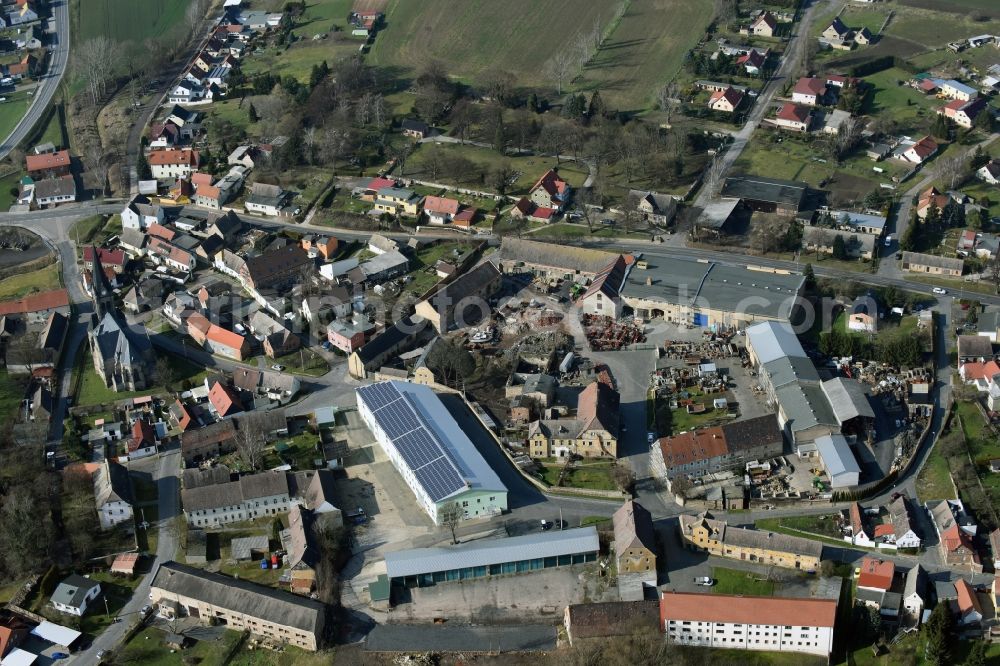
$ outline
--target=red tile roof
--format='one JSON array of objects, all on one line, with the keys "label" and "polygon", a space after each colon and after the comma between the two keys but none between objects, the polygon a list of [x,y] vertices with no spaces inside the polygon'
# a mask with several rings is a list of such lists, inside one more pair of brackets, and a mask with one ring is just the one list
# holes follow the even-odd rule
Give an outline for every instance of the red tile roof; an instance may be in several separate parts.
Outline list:
[{"label": "red tile roof", "polygon": [[0,302],[0,315],[15,314],[22,314],[47,310],[70,305],[67,289],[59,289],[29,295],[17,300]]},{"label": "red tile roof", "polygon": [[217,381],[212,387],[209,393],[209,400],[219,415],[224,416],[241,411],[239,404],[238,398],[234,392],[227,386]]},{"label": "red tile roof", "polygon": [[151,425],[139,418],[133,425],[132,432],[132,438],[127,447],[131,453],[145,444],[150,445],[155,444],[156,439],[155,435],[155,431]]},{"label": "red tile roof", "polygon": [[544,174],[540,178],[531,189],[531,192],[539,188],[543,188],[550,196],[555,197],[564,195],[568,189],[568,183],[559,177],[555,171],[551,169]]},{"label": "red tile roof", "polygon": [[660,605],[661,627],[665,621],[673,620],[787,626],[802,626],[833,627],[836,615],[837,601],[825,599],[742,596],[711,594],[664,592],[661,596]]},{"label": "red tile roof", "polygon": [[824,80],[816,77],[804,77],[799,79],[794,88],[793,93],[808,95],[823,96],[826,91],[826,84]]},{"label": "red tile roof", "polygon": [[892,581],[895,570],[895,566],[893,562],[888,560],[881,560],[870,557],[865,557],[862,561],[860,568],[862,569],[857,583],[858,587],[865,587],[884,590],[889,590],[892,584]]},{"label": "red tile roof", "polygon": [[860,506],[857,502],[853,502],[849,509],[849,513],[853,534],[856,537],[864,531],[864,526],[861,513]]},{"label": "red tile roof", "polygon": [[875,526],[874,533],[874,537],[881,537],[886,536],[895,535],[895,527],[891,524],[880,524]]},{"label": "red tile roof", "polygon": [[396,181],[391,178],[375,177],[367,184],[366,189],[376,191],[383,188],[392,187],[396,187]]},{"label": "red tile roof", "polygon": [[[97,252],[100,261],[103,266],[124,266],[126,260],[124,251],[118,249],[112,250],[100,248]],[[94,253],[94,247],[89,245],[84,247],[83,258],[84,262],[88,264],[93,263]]]},{"label": "red tile roof", "polygon": [[211,185],[213,180],[212,174],[200,172],[193,172],[190,176],[190,181],[192,185],[198,188],[204,185]]},{"label": "red tile roof", "polygon": [[170,242],[176,235],[174,231],[158,223],[153,223],[147,227],[147,234],[151,236],[157,237]]},{"label": "red tile roof", "polygon": [[734,108],[738,107],[743,98],[743,94],[731,87],[727,87],[725,90],[717,91],[710,96],[710,106],[713,106],[718,100],[723,98]]},{"label": "red tile roof", "polygon": [[794,122],[799,122],[803,123],[808,122],[810,114],[810,108],[792,103],[786,103],[781,108],[777,116],[778,119]]},{"label": "red tile roof", "polygon": [[229,347],[233,349],[241,349],[245,343],[245,338],[237,333],[228,330],[213,324],[208,329],[206,335],[208,340],[214,343]]},{"label": "red tile roof", "polygon": [[187,165],[195,167],[199,166],[199,155],[198,151],[187,149],[175,150],[170,149],[166,150],[156,150],[149,153],[147,161],[151,165]]},{"label": "red tile roof", "polygon": [[424,204],[424,210],[430,213],[440,213],[454,216],[458,211],[461,204],[457,200],[444,197],[426,196]]},{"label": "red tile roof", "polygon": [[992,360],[984,363],[976,362],[968,362],[962,365],[961,370],[965,381],[988,380],[1000,373],[1000,364]]},{"label": "red tile roof", "polygon": [[938,144],[929,136],[925,136],[919,141],[914,144],[911,148],[922,160],[934,153],[938,148]]},{"label": "red tile roof", "polygon": [[38,155],[26,155],[26,167],[29,172],[65,167],[69,167],[71,163],[71,159],[68,150],[62,150],[54,153],[50,153]]},{"label": "red tile roof", "polygon": [[957,604],[962,615],[974,611],[982,615],[982,608],[979,602],[977,595],[973,589],[965,579],[959,579],[955,584],[957,596]]},{"label": "red tile roof", "polygon": [[704,460],[723,455],[728,451],[724,434],[721,427],[699,429],[660,439],[659,443],[665,464],[668,468]]}]

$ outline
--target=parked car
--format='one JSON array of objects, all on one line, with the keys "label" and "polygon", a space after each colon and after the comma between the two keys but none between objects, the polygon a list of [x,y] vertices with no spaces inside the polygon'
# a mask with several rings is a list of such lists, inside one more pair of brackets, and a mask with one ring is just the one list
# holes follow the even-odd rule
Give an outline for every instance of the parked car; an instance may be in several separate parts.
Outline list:
[{"label": "parked car", "polygon": [[272,370],[278,371],[280,372],[285,370],[285,366],[278,364],[273,364],[271,367]]},{"label": "parked car", "polygon": [[931,290],[934,294],[943,295],[947,294],[947,290],[943,288],[939,287],[935,287]]},{"label": "parked car", "polygon": [[701,586],[712,586],[716,582],[712,578],[708,577],[696,577],[694,580],[695,583]]}]

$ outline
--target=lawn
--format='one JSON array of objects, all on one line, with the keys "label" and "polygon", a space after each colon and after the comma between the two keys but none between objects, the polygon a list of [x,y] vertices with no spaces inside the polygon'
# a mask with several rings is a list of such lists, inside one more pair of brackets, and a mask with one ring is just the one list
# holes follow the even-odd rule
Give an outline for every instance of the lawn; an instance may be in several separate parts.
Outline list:
[{"label": "lawn", "polygon": [[55,108],[51,114],[44,130],[38,140],[38,144],[50,142],[57,147],[64,148],[66,147],[64,139],[62,127],[60,121],[59,108]]},{"label": "lawn", "polygon": [[[844,12],[840,15],[845,24],[856,31],[867,27],[872,34],[877,34],[885,19],[888,14],[887,10],[880,8],[862,8],[849,5]],[[821,31],[827,27],[829,22],[822,26]]]},{"label": "lawn", "polygon": [[[563,479],[562,487],[568,487],[595,490],[617,490],[612,473],[613,463],[606,461],[581,461],[572,468]],[[539,465],[543,480],[549,485],[555,487],[563,467],[554,463],[550,465]]]},{"label": "lawn", "polygon": [[[926,631],[918,634],[908,634],[897,643],[890,646],[888,653],[875,657],[871,645],[862,646],[852,651],[847,662],[840,662],[854,666],[929,666],[932,662],[924,658],[924,652],[926,640]],[[966,663],[966,658],[974,643],[970,640],[958,640],[952,655],[953,659],[949,663],[959,664]],[[997,663],[1000,658],[1000,644],[993,643],[988,645],[986,663]]]},{"label": "lawn", "polygon": [[35,292],[57,289],[61,286],[59,264],[53,263],[38,270],[16,275],[0,280],[0,300],[16,299]]},{"label": "lawn", "polygon": [[922,501],[937,499],[956,499],[957,497],[951,477],[947,459],[940,452],[940,448],[936,446],[928,458],[917,479],[916,486],[918,498]]},{"label": "lawn", "polygon": [[0,179],[0,211],[6,211],[15,203],[16,197],[16,192],[19,188],[21,173],[16,171]]},{"label": "lawn", "polygon": [[182,654],[175,652],[163,645],[164,633],[161,629],[149,627],[138,632],[118,653],[116,663],[149,666],[180,666],[191,663],[210,665],[225,663],[225,658],[241,640],[242,633],[231,630],[225,630],[218,641],[197,641]]},{"label": "lawn", "polygon": [[[987,22],[973,22],[969,17],[953,13],[923,10],[908,9],[897,11],[886,32],[893,37],[909,40],[925,47],[942,46],[953,40],[965,39],[972,35],[991,34],[1000,26],[997,21]],[[929,6],[938,7],[941,3],[937,0],[917,0],[925,7]]]},{"label": "lawn", "polygon": [[28,96],[25,92],[16,92],[3,95],[5,101],[0,104],[0,137],[6,138],[14,129],[23,117],[30,105],[32,98]]},{"label": "lawn", "polygon": [[613,108],[631,111],[652,108],[655,91],[676,76],[681,68],[685,54],[702,38],[712,13],[709,3],[686,0],[631,0],[625,14],[595,56],[584,68],[581,76],[574,81],[573,87],[578,90],[600,90],[602,98]]},{"label": "lawn", "polygon": [[329,63],[354,54],[363,41],[338,33],[336,37],[332,36],[318,41],[306,40],[299,41],[289,49],[275,48],[267,48],[261,53],[255,53],[244,59],[242,67],[248,78],[259,72],[267,72],[284,77],[290,75],[302,83],[308,83],[313,66],[325,60]]},{"label": "lawn", "polygon": [[308,0],[305,12],[297,21],[293,33],[297,36],[303,38],[311,38],[315,35],[326,33],[336,28],[349,31],[347,18],[354,4],[354,0]]},{"label": "lawn", "polygon": [[[326,374],[329,370],[329,366],[323,358],[314,352],[303,347],[296,351],[284,356],[273,359],[273,364],[281,365],[285,367],[285,372],[316,377]],[[265,359],[266,362],[271,359]]]},{"label": "lawn", "polygon": [[[515,75],[519,84],[527,86],[550,86],[550,81],[543,71],[545,66],[560,49],[567,48],[575,36],[591,29],[595,22],[608,26],[621,0],[593,0],[586,2],[571,0],[507,0],[503,2],[488,0],[466,0],[458,4],[452,0],[390,0],[386,10],[386,27],[378,34],[368,59],[373,65],[401,68],[414,73],[433,60],[441,61],[449,74],[471,82],[482,72],[492,68],[510,71]],[[674,23],[679,29],[688,30],[682,23],[669,20],[665,12],[658,20],[649,16],[650,30],[659,30],[657,23]]]},{"label": "lawn", "polygon": [[835,514],[826,514],[822,515],[793,516],[785,517],[779,519],[780,524],[789,528],[803,531],[834,538],[839,540],[842,535],[837,525]]},{"label": "lawn", "polygon": [[103,229],[107,218],[101,215],[95,215],[80,220],[72,225],[70,232],[70,237],[76,241],[77,245],[90,243],[101,229]]},{"label": "lawn", "polygon": [[716,594],[734,594],[754,596],[774,596],[776,585],[774,581],[761,579],[760,574],[721,567],[713,567],[713,577],[716,581],[711,591]]},{"label": "lawn", "polygon": [[149,38],[180,38],[185,11],[190,0],[157,0],[153,2],[137,2],[133,0],[82,0],[73,4],[76,24],[74,28],[74,41],[82,42],[100,36],[105,36],[115,43],[130,42],[141,43]]},{"label": "lawn", "polygon": [[292,646],[285,646],[282,652],[278,653],[268,650],[250,650],[245,646],[227,662],[227,666],[326,666],[333,663],[332,651],[308,652]]},{"label": "lawn", "polygon": [[[116,392],[106,386],[94,370],[89,345],[81,345],[74,368],[74,383],[77,387],[75,394],[75,404],[79,406],[114,403],[127,398],[167,393],[163,386],[155,386],[145,390],[133,392]],[[175,384],[179,385],[186,380],[192,384],[200,382],[208,375],[208,371],[183,359],[175,357],[172,363],[175,375]]]},{"label": "lawn", "polygon": [[865,77],[866,82],[876,87],[868,112],[873,115],[884,113],[889,115],[899,124],[901,132],[914,132],[927,126],[933,119],[936,107],[944,104],[906,85],[906,81],[913,77],[903,69],[893,67]]},{"label": "lawn", "polygon": [[[525,194],[547,170],[558,166],[555,158],[539,156],[505,156],[491,149],[465,144],[419,144],[404,164],[403,170],[394,175],[484,191],[494,190],[488,183],[490,175],[502,165],[508,164],[519,175],[508,191],[509,194]],[[459,174],[453,174],[443,167],[459,156],[472,162],[472,167]]]},{"label": "lawn", "polygon": [[10,376],[5,368],[0,370],[0,419],[5,423],[11,423],[19,407],[21,399],[24,397],[26,388],[24,380]]}]

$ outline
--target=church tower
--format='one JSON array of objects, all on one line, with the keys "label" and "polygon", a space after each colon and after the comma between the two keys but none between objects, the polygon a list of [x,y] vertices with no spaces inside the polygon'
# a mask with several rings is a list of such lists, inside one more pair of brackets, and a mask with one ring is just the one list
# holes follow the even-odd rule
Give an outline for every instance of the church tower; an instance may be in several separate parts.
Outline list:
[{"label": "church tower", "polygon": [[108,313],[116,313],[113,290],[106,276],[100,258],[99,251],[96,246],[91,246],[92,251],[91,280],[94,315],[98,322]]}]

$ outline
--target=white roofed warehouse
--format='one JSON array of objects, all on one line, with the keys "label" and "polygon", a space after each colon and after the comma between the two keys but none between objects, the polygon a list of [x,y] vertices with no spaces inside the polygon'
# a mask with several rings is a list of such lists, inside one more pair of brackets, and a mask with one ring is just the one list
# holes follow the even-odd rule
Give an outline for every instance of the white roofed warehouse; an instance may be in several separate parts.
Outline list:
[{"label": "white roofed warehouse", "polygon": [[442,510],[455,504],[462,508],[466,519],[497,515],[507,510],[507,489],[451,415],[438,396],[426,386],[388,380],[356,389],[359,413],[397,470],[414,493],[418,502],[436,524],[442,524]]},{"label": "white roofed warehouse", "polygon": [[599,539],[595,526],[583,527],[507,538],[476,541],[456,546],[411,549],[387,553],[385,559],[387,575],[392,582],[412,587],[425,587],[439,583],[515,573],[523,573],[557,567],[595,562],[599,552]]}]

